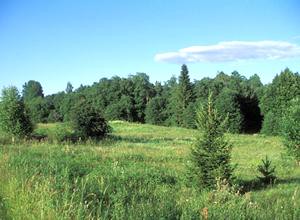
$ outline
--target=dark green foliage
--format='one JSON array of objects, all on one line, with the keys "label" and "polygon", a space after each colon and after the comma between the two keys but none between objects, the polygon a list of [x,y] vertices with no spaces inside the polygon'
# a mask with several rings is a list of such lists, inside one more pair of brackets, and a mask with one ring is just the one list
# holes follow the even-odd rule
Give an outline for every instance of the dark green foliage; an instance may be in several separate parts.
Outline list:
[{"label": "dark green foliage", "polygon": [[[162,85],[159,81],[153,84],[149,81],[149,76],[143,73],[138,73],[127,78],[123,78],[115,76],[110,79],[104,78],[90,86],[81,86],[77,89],[73,91],[72,85],[68,83],[66,93],[62,92],[43,98],[40,96],[30,100],[27,106],[30,110],[33,121],[38,122],[43,122],[70,121],[71,111],[75,104],[79,102],[82,95],[93,107],[109,120],[123,120],[136,122],[147,123],[195,128],[195,111],[197,104],[205,101],[209,91],[213,91],[213,98],[216,102],[217,108],[223,117],[228,116],[228,130],[231,132],[256,132],[260,130],[262,118],[258,106],[258,97],[260,97],[263,90],[259,77],[255,75],[247,79],[235,71],[230,76],[221,71],[214,79],[206,78],[194,83],[190,82],[188,69],[186,65],[182,65],[181,72],[177,82],[176,76],[172,78]],[[31,83],[30,84],[38,85],[38,83]]]},{"label": "dark green foliage", "polygon": [[231,182],[233,169],[230,163],[230,155],[232,147],[225,139],[224,136],[225,127],[226,123],[226,119],[219,115],[216,109],[212,99],[212,95],[209,95],[208,101],[201,109],[197,111],[197,123],[200,134],[191,152],[191,158],[192,162],[191,173],[192,177],[200,187],[205,188],[215,188],[218,180],[223,181]]},{"label": "dark green foliage", "polygon": [[53,111],[52,109],[49,113],[47,120],[47,122],[53,123],[56,122],[61,122],[63,119],[60,113],[55,109]]},{"label": "dark green foliage", "polygon": [[164,91],[164,88],[160,82],[156,81],[154,87],[155,95],[158,96],[162,96]]},{"label": "dark green foliage", "polygon": [[86,96],[94,108],[103,113],[107,119],[114,120],[118,119],[131,121],[144,122],[145,120],[145,112],[146,106],[149,101],[155,94],[155,92],[153,84],[149,82],[149,76],[144,73],[138,73],[134,75],[131,75],[127,78],[121,78],[116,76],[109,79],[103,78],[97,83],[90,87],[83,88],[80,92]]},{"label": "dark green foliage", "polygon": [[134,106],[136,115],[135,116],[135,121],[144,122],[145,120],[145,112],[146,106],[149,101],[151,97],[153,97],[154,90],[152,85],[149,81],[149,76],[144,73],[138,73],[135,75],[130,77],[130,79],[133,83],[133,88]]},{"label": "dark green foliage", "polygon": [[44,97],[43,90],[41,84],[37,81],[31,80],[29,81],[23,85],[23,89],[22,93],[24,101],[32,100],[34,98],[40,97]]},{"label": "dark green foliage", "polygon": [[75,106],[73,105],[79,104],[81,94],[79,93],[69,93],[64,95],[60,105],[59,107],[59,111],[63,118],[63,121],[67,122],[71,120],[71,116],[72,108]]},{"label": "dark green foliage", "polygon": [[262,159],[262,164],[260,165],[258,165],[257,169],[261,174],[261,176],[258,176],[258,180],[259,179],[261,183],[266,184],[273,184],[277,177],[276,178],[275,171],[275,167],[273,167],[271,166],[271,162],[268,158],[267,155],[265,159],[266,160]]},{"label": "dark green foliage", "polygon": [[[294,73],[288,69],[286,69],[278,75],[273,79],[272,84],[268,85],[265,90],[260,102],[260,105],[262,112],[266,118],[263,124],[263,131],[267,134],[271,134],[276,135],[280,133],[281,127],[280,125],[283,117],[286,110],[289,106],[291,100],[295,98],[300,97],[300,77],[298,73]],[[271,119],[271,113],[274,116]]]},{"label": "dark green foliage", "polygon": [[238,133],[241,131],[242,127],[243,117],[241,113],[239,100],[238,93],[232,90],[225,88],[224,88],[220,94],[218,96],[216,100],[216,107],[218,110],[221,116],[224,118],[228,117],[227,127],[228,131],[229,131],[233,133]]},{"label": "dark green foliage", "polygon": [[24,84],[22,94],[23,92],[23,98],[25,105],[25,106],[29,111],[30,118],[33,123],[46,122],[49,114],[49,110],[47,108],[46,101],[45,103],[43,91],[41,84],[39,82],[32,80],[31,80]]},{"label": "dark green foliage", "polygon": [[80,101],[83,95],[91,106],[109,120],[123,120],[135,122],[194,128],[195,120],[196,106],[206,101],[209,91],[213,93],[212,99],[216,102],[216,107],[223,118],[228,116],[227,131],[237,133],[256,133],[262,129],[263,133],[276,135],[280,133],[282,119],[291,99],[300,96],[300,78],[298,73],[293,73],[288,69],[284,70],[280,75],[276,76],[271,84],[263,86],[258,75],[253,75],[248,79],[236,71],[229,75],[220,71],[215,78],[204,78],[193,83],[190,80],[187,65],[182,65],[178,80],[174,76],[163,84],[159,82],[151,83],[147,74],[143,73],[138,73],[125,78],[115,76],[110,79],[104,78],[90,86],[81,86],[73,91],[72,83],[67,84],[66,92],[61,92],[44,97],[42,87],[39,82],[32,80],[24,84],[23,93],[23,99],[26,107],[30,113],[31,120],[36,123],[43,122],[53,122],[70,121],[72,108]]},{"label": "dark green foliage", "polygon": [[277,117],[276,119],[276,114],[271,111],[268,111],[264,117],[263,122],[263,126],[261,132],[262,133],[268,135],[273,135],[273,134],[278,132],[280,125],[279,125],[280,123],[278,119]]},{"label": "dark green foliage", "polygon": [[81,100],[72,108],[71,124],[72,123],[75,133],[80,137],[84,139],[89,138],[102,138],[109,133],[110,129],[108,124],[100,112],[98,112],[83,96]]},{"label": "dark green foliage", "polygon": [[183,122],[181,126],[187,128],[196,128],[196,119],[195,121],[196,115],[196,103],[191,102],[184,110],[182,116]]},{"label": "dark green foliage", "polygon": [[215,94],[213,91],[213,84],[214,80],[210,78],[206,77],[200,80],[196,80],[194,86],[195,90],[195,94],[198,99],[201,99],[201,101],[206,101],[207,98],[209,94],[209,91],[213,92]]},{"label": "dark green foliage", "polygon": [[166,111],[168,115],[168,117],[165,123],[166,125],[171,126],[176,126],[178,125],[177,122],[174,112],[176,108],[177,101],[176,96],[177,82],[177,78],[174,76],[173,76],[165,83],[164,88],[164,97],[166,98],[167,102],[167,107]]},{"label": "dark green foliage", "polygon": [[16,87],[10,87],[2,90],[2,95],[0,105],[0,121],[1,129],[5,132],[13,136],[22,138],[30,135],[33,129],[33,126],[30,120],[28,113],[26,112],[24,104],[22,100]]},{"label": "dark green foliage", "polygon": [[263,85],[261,81],[259,76],[256,74],[254,74],[254,75],[250,77],[247,83],[249,87],[249,90],[252,91],[252,92],[251,96],[255,96],[255,95],[259,98],[261,98],[263,94]]},{"label": "dark green foliage", "polygon": [[29,111],[29,114],[32,122],[34,123],[47,122],[49,114],[49,110],[47,108],[46,102],[44,98],[40,97],[37,97],[30,100],[27,100],[25,103],[26,106]]},{"label": "dark green foliage", "polygon": [[66,90],[65,90],[67,94],[74,92],[73,91],[73,87],[71,83],[69,81],[67,84]]},{"label": "dark green foliage", "polygon": [[105,117],[109,120],[120,120],[133,121],[133,109],[134,111],[133,100],[128,96],[123,95],[118,101],[116,101],[107,106],[105,110]]},{"label": "dark green foliage", "polygon": [[167,119],[166,104],[167,104],[165,99],[159,96],[152,98],[148,103],[145,111],[145,115],[146,123],[159,125],[163,125],[164,124],[166,119]]},{"label": "dark green foliage", "polygon": [[187,117],[187,109],[191,102],[194,101],[194,95],[192,83],[190,82],[189,73],[186,65],[182,65],[181,70],[180,77],[179,75],[178,83],[175,88],[172,92],[171,101],[172,105],[171,106],[171,111],[173,115],[172,118],[173,122],[172,124],[178,125],[184,127],[188,127],[190,123],[188,118]]},{"label": "dark green foliage", "polygon": [[47,122],[62,122],[63,120],[63,113],[62,113],[60,108],[63,102],[64,96],[65,98],[65,94],[64,92],[61,92],[51,95],[45,97],[46,106],[48,111],[48,115]]},{"label": "dark green foliage", "polygon": [[300,166],[300,98],[297,99],[293,100],[290,102],[290,106],[287,110],[284,118],[282,121],[282,125],[283,131],[284,143],[290,153],[294,156]]},{"label": "dark green foliage", "polygon": [[186,65],[182,65],[181,70],[181,72],[178,81],[178,96],[180,107],[184,108],[188,108],[187,107],[192,100],[193,102],[193,96],[194,98],[192,83],[190,82],[189,73]]},{"label": "dark green foliage", "polygon": [[262,117],[258,106],[259,102],[258,97],[260,97],[262,92],[262,83],[257,75],[252,76],[248,80],[236,71],[234,71],[230,76],[225,74],[224,72],[220,72],[214,79],[206,78],[195,82],[195,91],[197,102],[201,103],[204,102],[210,90],[213,94],[213,99],[216,100],[216,106],[221,115],[224,117],[228,114],[228,130],[235,133],[242,132],[251,133],[260,131],[262,121]]}]

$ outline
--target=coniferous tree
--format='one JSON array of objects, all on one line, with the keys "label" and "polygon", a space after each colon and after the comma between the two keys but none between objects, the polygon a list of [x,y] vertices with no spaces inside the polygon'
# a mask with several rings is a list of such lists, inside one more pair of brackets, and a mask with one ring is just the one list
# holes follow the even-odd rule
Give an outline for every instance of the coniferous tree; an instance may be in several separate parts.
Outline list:
[{"label": "coniferous tree", "polygon": [[166,109],[167,115],[166,125],[171,126],[176,126],[178,125],[178,121],[175,114],[177,106],[177,98],[176,94],[178,84],[177,82],[177,78],[174,76],[173,76],[165,83],[164,90],[164,96],[166,97],[167,103]]},{"label": "coniferous tree", "polygon": [[193,100],[194,99],[194,95],[192,83],[190,81],[188,69],[186,65],[184,63],[181,68],[181,72],[178,81],[177,89],[176,90],[175,97],[174,114],[176,122],[179,126],[188,127],[189,122],[188,124],[187,118],[185,114],[187,114],[187,109],[190,104]]},{"label": "coniferous tree", "polygon": [[271,165],[272,163],[266,155],[265,161],[263,158],[262,160],[262,164],[260,165],[258,165],[257,169],[261,174],[261,176],[258,176],[258,180],[259,179],[261,183],[266,184],[273,184],[274,182],[277,178],[275,174],[275,167],[274,167]]},{"label": "coniferous tree", "polygon": [[158,125],[164,125],[165,122],[167,118],[166,107],[166,101],[163,97],[159,96],[157,96],[153,98],[148,102],[145,112],[147,114],[145,115],[146,123]]},{"label": "coniferous tree", "polygon": [[194,95],[193,94],[193,89],[191,81],[190,83],[189,72],[187,67],[184,63],[181,68],[181,72],[178,81],[178,91],[179,101],[182,107],[185,108],[186,108],[193,99]]},{"label": "coniferous tree", "polygon": [[231,152],[232,147],[224,138],[225,125],[227,120],[220,116],[217,111],[215,107],[214,103],[212,99],[212,95],[210,94],[207,102],[201,109],[197,111],[197,123],[199,131],[199,135],[192,149],[191,154],[192,165],[191,168],[191,176],[196,182],[200,187],[207,188],[215,188],[218,180],[224,181],[225,180],[230,183],[232,179],[232,175],[233,169],[230,164]]}]

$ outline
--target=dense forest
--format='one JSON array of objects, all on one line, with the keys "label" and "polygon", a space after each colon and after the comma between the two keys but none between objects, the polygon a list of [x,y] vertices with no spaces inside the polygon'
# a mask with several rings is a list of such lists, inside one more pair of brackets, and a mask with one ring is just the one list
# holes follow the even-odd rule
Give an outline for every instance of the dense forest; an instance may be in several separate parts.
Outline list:
[{"label": "dense forest", "polygon": [[195,114],[197,107],[207,99],[210,92],[220,114],[228,118],[227,128],[230,133],[251,133],[260,132],[275,135],[280,132],[281,121],[284,116],[285,110],[291,103],[292,99],[300,97],[300,75],[291,71],[287,68],[274,78],[270,84],[264,85],[256,74],[248,78],[235,71],[230,74],[219,72],[215,78],[206,77],[200,80],[191,81],[187,65],[182,65],[180,74],[178,78],[174,76],[168,81],[163,83],[159,82],[151,83],[148,75],[144,73],[137,73],[126,78],[115,76],[110,79],[103,78],[89,86],[81,86],[74,90],[72,84],[68,83],[65,91],[50,95],[44,96],[42,86],[39,82],[31,80],[23,85],[22,97],[30,115],[31,119],[34,123],[59,122],[68,122],[74,106],[84,100],[85,105],[89,105],[101,113],[108,120],[124,120],[132,122],[148,123],[157,125],[176,126],[191,128],[195,128]]}]

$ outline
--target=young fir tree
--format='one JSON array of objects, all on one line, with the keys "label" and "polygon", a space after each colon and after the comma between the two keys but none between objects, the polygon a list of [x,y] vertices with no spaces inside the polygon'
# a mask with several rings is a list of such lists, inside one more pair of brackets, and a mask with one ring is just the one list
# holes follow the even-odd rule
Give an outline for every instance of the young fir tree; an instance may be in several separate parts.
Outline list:
[{"label": "young fir tree", "polygon": [[197,117],[197,124],[200,134],[191,152],[191,158],[192,164],[191,171],[192,177],[200,187],[205,188],[209,188],[211,189],[216,187],[217,181],[227,181],[229,184],[232,179],[232,175],[233,169],[230,164],[231,152],[232,146],[224,139],[224,133],[227,119],[222,118],[218,113],[216,109],[212,100],[212,96],[210,93],[207,103],[196,113]]},{"label": "young fir tree", "polygon": [[273,184],[277,177],[276,178],[275,171],[275,167],[271,166],[271,161],[266,155],[265,161],[263,158],[262,160],[262,164],[260,165],[258,165],[257,169],[261,174],[261,176],[258,176],[259,181],[264,184]]}]

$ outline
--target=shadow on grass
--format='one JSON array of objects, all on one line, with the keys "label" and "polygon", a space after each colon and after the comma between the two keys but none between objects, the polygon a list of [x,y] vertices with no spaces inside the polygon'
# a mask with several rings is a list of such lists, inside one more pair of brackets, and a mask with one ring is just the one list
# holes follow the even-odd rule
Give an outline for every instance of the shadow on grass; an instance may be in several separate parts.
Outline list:
[{"label": "shadow on grass", "polygon": [[240,187],[240,192],[243,194],[252,191],[258,191],[271,187],[281,184],[300,184],[300,177],[298,178],[292,178],[280,179],[276,179],[273,184],[268,184],[262,183],[259,179],[247,180],[240,180],[239,179],[238,184]]},{"label": "shadow on grass", "polygon": [[57,141],[55,142],[60,142],[77,143],[79,141],[81,141],[81,138],[75,134],[72,134],[62,135],[58,137],[52,137],[47,135],[41,134],[32,134],[30,137],[31,140],[41,142],[47,141],[52,142]]},{"label": "shadow on grass", "polygon": [[[139,144],[147,144],[145,143],[154,144],[158,144],[162,142],[171,142],[175,140],[176,139],[168,138],[159,138],[139,137],[123,136],[119,136],[111,134],[110,134],[105,137],[101,138],[97,138],[89,139],[85,140],[85,141],[89,140],[93,140],[94,143],[111,144],[115,144],[119,142],[123,142]],[[79,136],[73,135],[64,136],[57,138],[50,137],[46,135],[37,134],[33,134],[30,138],[34,141],[43,142],[45,141],[52,142],[54,141],[62,143],[64,142],[76,144],[77,143],[84,143],[84,139],[83,141]],[[179,139],[182,141],[188,141],[191,139]]]},{"label": "shadow on grass", "polygon": [[170,138],[159,138],[145,137],[141,137],[123,136],[111,135],[107,137],[114,141],[118,142],[125,141],[123,142],[136,143],[149,143],[149,144],[153,143],[168,142],[172,142],[176,140],[183,141],[192,141],[192,139],[190,138]]}]

